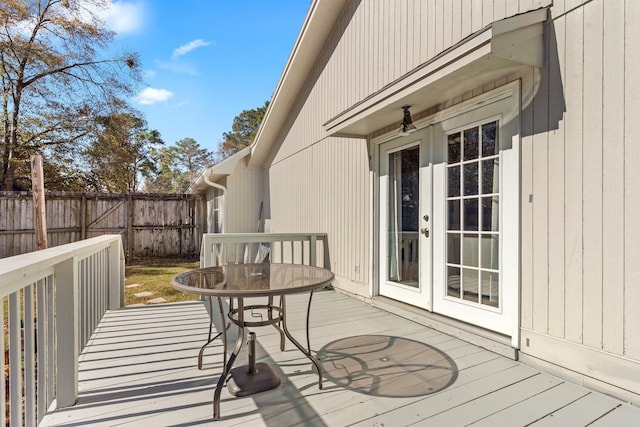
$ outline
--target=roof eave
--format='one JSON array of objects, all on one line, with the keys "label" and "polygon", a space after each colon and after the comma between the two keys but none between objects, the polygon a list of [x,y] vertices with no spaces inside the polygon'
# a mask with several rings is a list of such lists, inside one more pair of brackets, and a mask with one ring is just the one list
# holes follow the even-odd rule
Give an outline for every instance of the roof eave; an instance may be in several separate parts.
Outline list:
[{"label": "roof eave", "polygon": [[324,45],[345,5],[348,0],[313,0],[307,15],[273,95],[255,139],[252,145],[250,164],[255,165],[263,164],[278,136],[282,126],[287,119],[299,93],[304,85]]}]

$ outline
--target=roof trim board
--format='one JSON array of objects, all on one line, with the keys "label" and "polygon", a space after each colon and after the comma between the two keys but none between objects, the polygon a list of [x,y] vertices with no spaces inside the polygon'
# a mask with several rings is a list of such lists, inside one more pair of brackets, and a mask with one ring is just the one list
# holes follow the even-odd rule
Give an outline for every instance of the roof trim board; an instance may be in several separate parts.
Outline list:
[{"label": "roof trim board", "polygon": [[473,88],[480,84],[505,75],[523,66],[543,67],[544,63],[543,35],[544,31],[543,24],[548,15],[548,10],[544,8],[495,22],[458,43],[427,62],[342,112],[324,124],[325,130],[332,136],[364,138],[376,131],[400,121],[402,105],[411,105],[414,112],[425,110]]}]

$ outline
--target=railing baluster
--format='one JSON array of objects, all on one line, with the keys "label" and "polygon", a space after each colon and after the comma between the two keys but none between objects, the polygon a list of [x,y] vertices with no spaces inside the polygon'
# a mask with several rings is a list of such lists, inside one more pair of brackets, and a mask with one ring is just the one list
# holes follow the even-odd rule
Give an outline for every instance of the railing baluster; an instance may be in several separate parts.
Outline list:
[{"label": "railing baluster", "polygon": [[24,393],[25,417],[25,426],[36,426],[36,403],[35,362],[35,336],[34,331],[35,327],[34,320],[34,285],[29,285],[23,290],[24,300],[24,377],[25,382]]},{"label": "railing baluster", "polygon": [[56,363],[55,340],[55,318],[54,279],[52,275],[49,275],[46,279],[45,289],[46,293],[47,319],[46,323],[47,331],[47,345],[46,349],[47,353],[46,384],[46,394],[47,408],[55,397],[55,369]]},{"label": "railing baluster", "polygon": [[104,315],[105,311],[103,305],[103,280],[102,276],[103,268],[102,261],[103,253],[102,249],[96,256],[96,283],[97,297],[98,317],[93,329],[94,330],[100,322]]},{"label": "railing baluster", "polygon": [[94,291],[90,285],[90,277],[91,273],[90,258],[82,260],[83,269],[84,273],[80,277],[80,287],[85,290],[85,296],[84,300],[78,300],[83,302],[83,306],[85,307],[86,311],[86,317],[80,321],[84,324],[84,328],[87,332],[90,330],[94,313],[94,304],[92,304],[93,296]]},{"label": "railing baluster", "polygon": [[[95,287],[95,267],[96,269],[95,260],[95,253],[87,259],[88,265],[88,279],[85,285],[91,292],[91,298],[85,302],[78,300],[79,304],[81,303],[88,304],[91,310],[91,316],[87,325],[87,330],[93,330],[95,326],[96,320],[98,313],[98,308],[96,303],[97,299],[97,291]],[[84,345],[78,349],[81,351]],[[87,342],[89,338],[87,335]]]},{"label": "railing baluster", "polygon": [[105,250],[101,250],[99,257],[99,264],[98,268],[99,274],[99,291],[100,313],[101,313],[100,320],[106,312],[105,299]]},{"label": "railing baluster", "polygon": [[[85,268],[84,261],[80,261],[79,266],[79,275],[80,279],[79,288],[80,300],[82,301],[86,299],[87,295],[87,291],[85,287],[83,278],[85,274]],[[83,342],[86,334],[86,325],[87,311],[88,307],[83,304],[80,307],[80,326],[79,324],[80,331],[80,335]]]},{"label": "railing baluster", "polygon": [[[94,317],[92,322],[90,326],[91,331],[95,330],[96,326],[103,315],[100,304],[99,269],[99,253],[95,253],[97,254],[92,255],[92,274],[93,278],[89,286],[91,286],[94,291],[94,299],[93,304],[95,308],[94,311]],[[87,338],[87,342],[90,337],[91,333]]]},{"label": "railing baluster", "polygon": [[289,244],[291,253],[290,263],[295,263],[295,241],[291,240],[290,240]]},{"label": "railing baluster", "polygon": [[305,242],[303,241],[300,242],[301,246],[301,260],[300,264],[305,264]]},{"label": "railing baluster", "polygon": [[48,322],[46,292],[45,286],[46,280],[42,279],[37,282],[36,287],[37,323],[36,322],[37,332],[36,336],[37,338],[37,373],[36,377],[37,423],[39,424],[43,417],[47,409],[49,403],[47,400],[46,383],[48,363],[47,356],[47,326]]},{"label": "railing baluster", "polygon": [[[6,426],[6,411],[7,409],[6,404],[7,400],[5,385],[6,384],[5,365],[6,361],[5,356],[5,352],[6,352],[4,335],[3,333],[3,338],[0,342],[0,352],[2,355],[3,361],[2,372],[0,378],[2,380],[0,390],[0,401],[2,410],[0,412],[0,426]],[[4,313],[4,306],[5,298],[0,298],[0,322],[3,331],[5,330]]]},{"label": "railing baluster", "polygon": [[9,391],[11,399],[10,406],[10,427],[22,426],[22,388],[21,355],[22,351],[21,338],[20,299],[20,290],[9,294],[9,314],[8,312],[9,328]]},{"label": "railing baluster", "polygon": [[309,248],[309,265],[313,266],[317,266],[317,259],[316,255],[317,245],[316,235],[312,235],[311,237],[310,235]]}]

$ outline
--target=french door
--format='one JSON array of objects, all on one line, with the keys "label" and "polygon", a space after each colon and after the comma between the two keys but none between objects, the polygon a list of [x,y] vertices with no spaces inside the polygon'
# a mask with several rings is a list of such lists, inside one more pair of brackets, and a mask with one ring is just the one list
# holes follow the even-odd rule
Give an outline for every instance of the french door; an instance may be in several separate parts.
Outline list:
[{"label": "french door", "polygon": [[421,307],[430,307],[431,290],[429,285],[431,272],[429,233],[429,216],[431,197],[429,191],[431,177],[428,148],[428,130],[424,129],[383,144],[380,148],[380,193],[381,197],[380,220],[380,241],[381,247],[380,272],[380,294]]},{"label": "french door", "polygon": [[379,294],[510,336],[516,333],[517,323],[519,184],[517,135],[518,129],[517,117],[510,116],[517,101],[516,94],[508,94],[478,107],[450,115],[409,136],[399,137],[379,145],[380,245]]}]

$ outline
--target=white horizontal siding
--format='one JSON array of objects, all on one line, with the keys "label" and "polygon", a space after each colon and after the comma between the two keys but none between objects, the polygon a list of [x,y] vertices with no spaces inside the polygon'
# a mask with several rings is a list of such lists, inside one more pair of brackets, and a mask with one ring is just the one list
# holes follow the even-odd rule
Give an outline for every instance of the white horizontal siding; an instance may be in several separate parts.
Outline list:
[{"label": "white horizontal siding", "polygon": [[444,51],[468,36],[493,22],[515,14],[527,12],[551,4],[551,0],[529,0],[525,1],[497,0],[369,0],[367,1],[348,1],[309,78],[307,86],[293,107],[293,119],[283,135],[284,142],[275,158],[276,162],[319,141],[326,136],[322,124],[346,109]]},{"label": "white horizontal siding", "polygon": [[367,294],[368,272],[369,189],[368,166],[365,141],[332,138],[272,165],[268,173],[270,201],[270,213],[269,232],[326,232],[329,236],[329,251],[332,271],[338,276],[363,284],[359,292],[363,294]]},{"label": "white horizontal siding", "polygon": [[[521,325],[532,337],[543,336],[575,346],[640,362],[640,222],[637,215],[640,210],[640,131],[636,123],[640,113],[640,88],[635,80],[640,71],[640,2],[633,0],[555,0],[551,8],[551,23],[547,25],[547,62],[541,74],[533,71],[487,84],[468,94],[455,94],[448,107],[516,77],[522,79],[523,94],[535,92],[536,96],[522,110],[521,219]],[[297,101],[293,104],[289,123],[283,128],[277,150],[272,155],[267,184],[270,201],[270,231],[328,232],[332,268],[338,276],[362,283],[363,293],[372,266],[368,265],[370,207],[368,155],[365,141],[328,138],[321,124],[493,21],[552,4],[546,0],[416,0],[402,1],[370,0],[348,2]]]},{"label": "white horizontal siding", "polygon": [[370,202],[369,159],[365,141],[328,138],[323,128],[326,121],[427,61],[474,32],[479,30],[493,21],[548,5],[551,0],[514,2],[502,0],[408,0],[348,1],[297,100],[292,106],[289,121],[281,131],[281,143],[273,154],[266,179],[270,210],[269,227],[273,232],[303,232],[312,231],[328,233],[333,267],[337,275],[365,284],[368,280]]},{"label": "white horizontal siding", "polygon": [[253,233],[258,232],[258,223],[260,212],[260,204],[262,200],[262,181],[263,173],[261,168],[247,168],[244,161],[240,161],[232,175],[228,177],[226,182],[227,190],[225,204],[226,202],[226,232],[232,233],[247,232]]},{"label": "white horizontal siding", "polygon": [[640,210],[640,155],[637,119],[640,115],[640,91],[635,81],[640,69],[640,61],[637,54],[640,50],[640,4],[634,1],[616,2],[601,0],[582,2],[566,0],[554,3],[549,36],[550,60],[530,112],[532,137],[523,136],[522,191],[522,328],[640,362],[640,267],[640,222],[637,215]]}]

